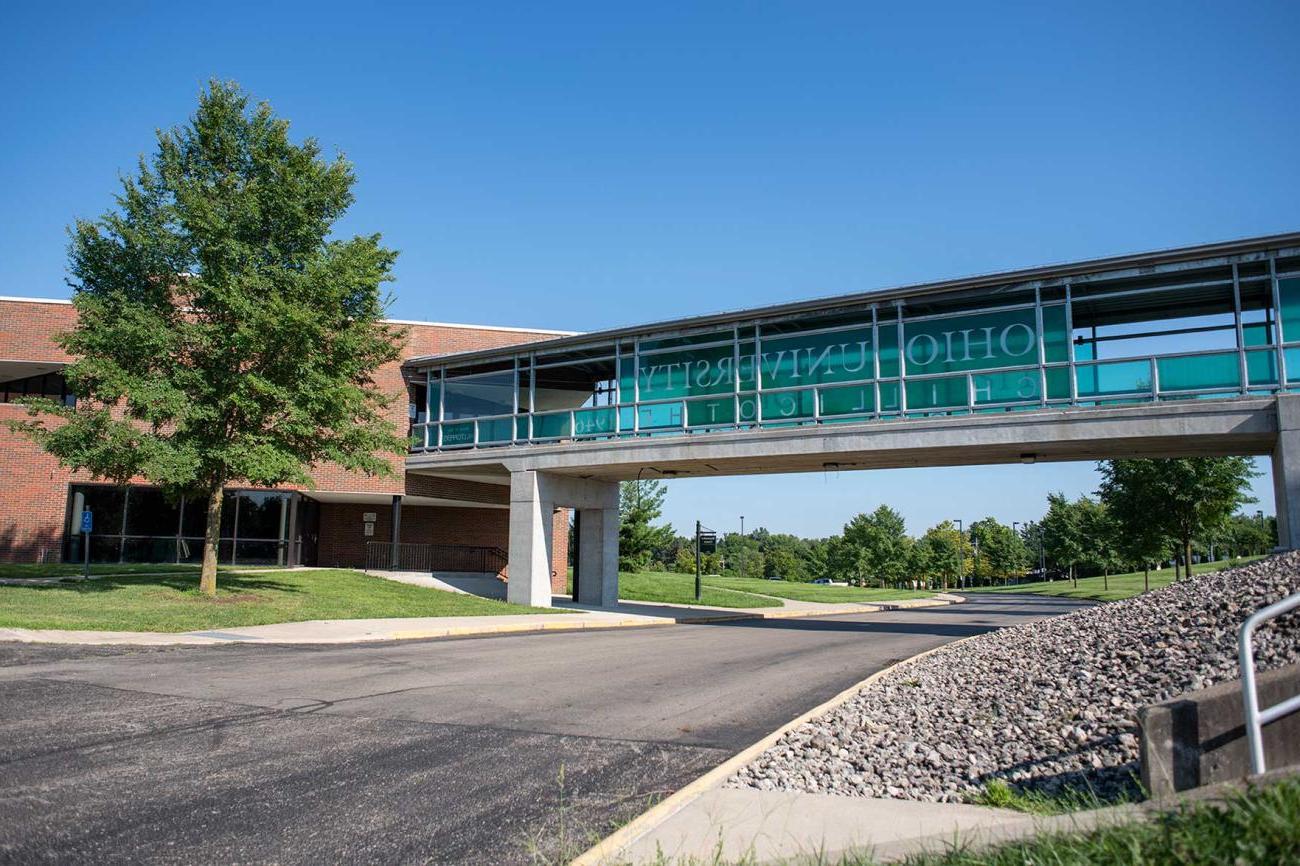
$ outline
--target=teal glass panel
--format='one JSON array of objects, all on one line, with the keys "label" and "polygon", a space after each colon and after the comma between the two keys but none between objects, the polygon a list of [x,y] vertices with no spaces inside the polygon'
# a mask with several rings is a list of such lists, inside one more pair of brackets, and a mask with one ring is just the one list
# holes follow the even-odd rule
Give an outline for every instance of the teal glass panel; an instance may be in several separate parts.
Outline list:
[{"label": "teal glass panel", "polygon": [[1271,345],[1273,341],[1272,327],[1263,323],[1242,324],[1243,343],[1246,347]]},{"label": "teal glass panel", "polygon": [[1039,401],[1041,383],[1038,369],[1031,370],[978,374],[972,376],[972,388],[976,404],[1007,403],[1030,401]]},{"label": "teal glass panel", "polygon": [[1187,391],[1241,386],[1239,355],[1235,351],[1205,355],[1164,357],[1156,359],[1161,391]]},{"label": "teal glass panel", "polygon": [[516,434],[518,439],[526,441],[529,437],[529,426],[530,420],[527,415],[516,417]]},{"label": "teal glass panel", "polygon": [[1276,385],[1278,381],[1277,368],[1277,356],[1275,350],[1263,350],[1247,351],[1245,354],[1248,380],[1250,385]]},{"label": "teal glass panel", "polygon": [[1044,339],[1044,358],[1047,363],[1068,361],[1068,341],[1066,321],[1066,309],[1064,305],[1044,306],[1042,310]]},{"label": "teal glass panel", "polygon": [[570,422],[570,417],[568,412],[560,413],[537,414],[533,416],[533,439],[569,437],[571,435]]},{"label": "teal glass panel", "polygon": [[442,426],[442,446],[448,446],[473,445],[474,439],[474,422],[463,422],[461,423],[447,423]]},{"label": "teal glass panel", "polygon": [[1300,349],[1294,348],[1284,349],[1284,355],[1283,359],[1285,364],[1287,384],[1300,382]]},{"label": "teal glass panel", "polygon": [[871,385],[820,389],[821,404],[820,415],[825,416],[859,415],[875,413],[875,388]]},{"label": "teal glass panel", "polygon": [[897,412],[901,410],[899,382],[895,381],[890,382],[880,382],[878,387],[879,391],[880,407],[880,411],[885,412]]},{"label": "teal glass panel", "polygon": [[615,422],[615,411],[613,407],[598,407],[574,411],[574,435],[581,436],[606,435],[614,432]]},{"label": "teal glass panel", "polygon": [[687,403],[687,422],[689,426],[704,426],[729,425],[735,422],[735,401],[732,396],[719,399],[691,401]]},{"label": "teal glass panel", "polygon": [[906,381],[906,398],[908,411],[924,409],[963,407],[967,406],[967,383],[966,376]]},{"label": "teal glass panel", "polygon": [[1146,360],[1138,361],[1104,362],[1077,368],[1077,392],[1080,397],[1092,397],[1135,392],[1151,392],[1151,366]]},{"label": "teal glass panel", "polygon": [[671,428],[680,428],[682,424],[682,405],[679,401],[670,403],[639,407],[639,430],[644,431]]},{"label": "teal glass panel", "polygon": [[[905,327],[904,361],[907,375],[992,369],[1038,363],[1036,310],[1025,309],[947,318],[907,323]],[[1061,358],[1065,348],[1064,329],[1054,335],[1053,354]]]},{"label": "teal glass panel", "polygon": [[633,432],[635,421],[635,410],[630,407],[619,408],[619,422],[621,433]]},{"label": "teal glass panel", "polygon": [[478,439],[479,443],[502,442],[512,441],[512,433],[514,426],[514,419],[507,418],[478,421]]},{"label": "teal glass panel", "polygon": [[619,370],[619,402],[626,404],[634,402],[635,398],[635,378],[634,373],[635,367],[634,356],[629,353],[622,355]]},{"label": "teal glass panel", "polygon": [[739,378],[740,390],[753,390],[756,386],[755,365],[754,361],[755,351],[755,342],[751,340],[745,340],[740,343],[738,355],[740,374]]},{"label": "teal glass panel", "polygon": [[1046,368],[1045,375],[1047,386],[1047,395],[1049,400],[1064,399],[1070,399],[1069,367],[1056,367],[1054,368]]},{"label": "teal glass panel", "polygon": [[751,423],[757,421],[757,398],[755,394],[741,394],[739,397],[739,419],[741,423]]},{"label": "teal glass panel", "polygon": [[439,412],[441,388],[440,382],[436,379],[430,383],[428,390],[427,415],[427,421],[436,421],[439,417]]},{"label": "teal glass panel", "polygon": [[762,343],[762,375],[764,388],[774,388],[853,381],[874,378],[871,342],[871,328],[864,329],[766,339]]},{"label": "teal glass panel", "polygon": [[[1300,340],[1300,278],[1278,279],[1278,292],[1280,296],[1282,331],[1284,341],[1288,342]],[[1286,368],[1290,370],[1289,360]]]},{"label": "teal glass panel", "polygon": [[423,448],[425,444],[424,440],[426,428],[425,425],[414,425],[411,430],[410,439],[412,448]]},{"label": "teal glass panel", "polygon": [[878,325],[878,334],[879,374],[882,378],[895,377],[899,376],[898,328],[896,319],[882,319]]},{"label": "teal glass panel", "polygon": [[1077,342],[1074,346],[1074,357],[1076,361],[1094,360],[1096,357],[1096,348],[1095,344],[1088,342]]},{"label": "teal glass panel", "polygon": [[773,394],[765,393],[761,395],[762,418],[764,423],[791,419],[812,418],[815,412],[814,408],[815,392],[811,389],[806,390],[782,392]]},{"label": "teal glass panel", "polygon": [[721,347],[665,353],[640,357],[639,396],[642,401],[734,392],[734,347],[729,344]]}]

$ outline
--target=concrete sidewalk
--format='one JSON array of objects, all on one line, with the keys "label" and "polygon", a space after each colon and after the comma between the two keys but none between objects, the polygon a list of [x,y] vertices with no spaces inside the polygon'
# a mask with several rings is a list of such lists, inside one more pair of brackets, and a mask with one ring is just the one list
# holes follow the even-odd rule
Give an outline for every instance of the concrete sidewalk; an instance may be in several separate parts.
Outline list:
[{"label": "concrete sidewalk", "polygon": [[611,862],[652,863],[662,860],[670,863],[717,856],[725,863],[747,858],[759,862],[823,854],[832,855],[854,849],[904,851],[902,843],[963,838],[1030,821],[1034,817],[1021,812],[970,805],[745,789],[712,788],[625,847]]},{"label": "concrete sidewalk", "polygon": [[574,613],[333,620],[319,620],[178,633],[62,630],[40,630],[0,627],[0,640],[43,643],[157,645],[208,645],[232,643],[297,644],[331,644],[544,631],[560,631],[673,625],[674,619],[606,611],[584,611]]}]

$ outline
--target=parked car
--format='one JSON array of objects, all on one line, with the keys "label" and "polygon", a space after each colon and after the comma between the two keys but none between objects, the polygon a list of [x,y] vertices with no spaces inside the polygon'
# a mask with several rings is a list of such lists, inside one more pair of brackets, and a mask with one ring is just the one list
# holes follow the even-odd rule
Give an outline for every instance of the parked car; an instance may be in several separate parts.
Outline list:
[{"label": "parked car", "polygon": [[834,582],[829,578],[817,578],[810,582],[817,585],[830,585]]},{"label": "parked car", "polygon": [[779,575],[771,575],[766,578],[767,580],[776,581],[782,581],[786,579],[783,576]]}]

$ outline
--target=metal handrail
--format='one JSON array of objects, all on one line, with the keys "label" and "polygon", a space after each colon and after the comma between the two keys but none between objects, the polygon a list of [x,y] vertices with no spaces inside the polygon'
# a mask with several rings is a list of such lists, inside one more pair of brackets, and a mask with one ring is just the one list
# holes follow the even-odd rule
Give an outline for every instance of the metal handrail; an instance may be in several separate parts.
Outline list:
[{"label": "metal handrail", "polygon": [[1267,708],[1260,710],[1256,681],[1252,642],[1252,634],[1260,624],[1300,607],[1300,592],[1260,609],[1246,619],[1240,628],[1239,637],[1239,657],[1242,675],[1242,687],[1246,729],[1253,775],[1264,773],[1266,769],[1262,738],[1263,726],[1289,714],[1300,710],[1300,694]]}]

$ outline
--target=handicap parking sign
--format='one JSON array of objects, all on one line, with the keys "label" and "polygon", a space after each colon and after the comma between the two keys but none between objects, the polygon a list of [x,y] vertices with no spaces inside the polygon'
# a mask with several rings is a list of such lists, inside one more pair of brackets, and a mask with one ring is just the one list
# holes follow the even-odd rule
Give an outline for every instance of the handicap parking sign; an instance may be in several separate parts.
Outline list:
[{"label": "handicap parking sign", "polygon": [[91,510],[83,510],[81,516],[81,533],[89,533],[92,531],[93,523],[93,516]]}]

